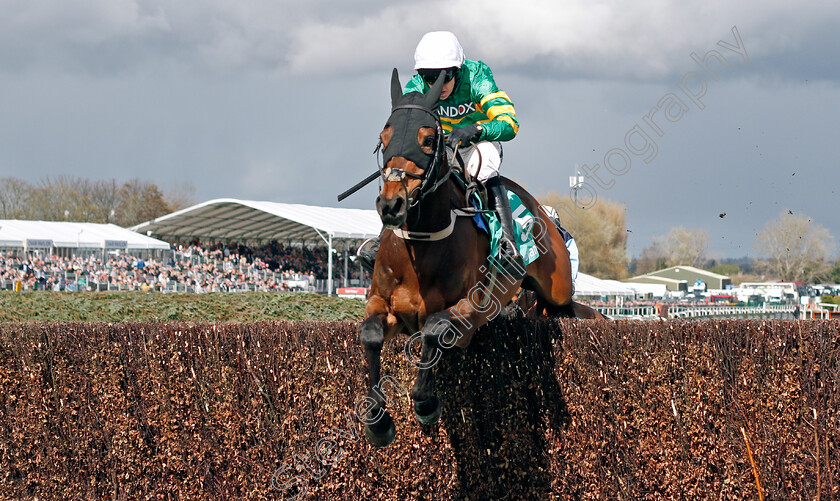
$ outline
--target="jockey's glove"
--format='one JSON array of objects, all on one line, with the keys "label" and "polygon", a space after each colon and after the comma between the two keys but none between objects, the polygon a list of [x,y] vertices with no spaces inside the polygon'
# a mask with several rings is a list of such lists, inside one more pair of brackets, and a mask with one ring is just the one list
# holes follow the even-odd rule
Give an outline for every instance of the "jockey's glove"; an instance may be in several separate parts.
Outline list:
[{"label": "jockey's glove", "polygon": [[456,128],[449,134],[448,141],[450,146],[455,147],[456,145],[469,146],[470,144],[479,140],[481,136],[482,132],[481,126],[477,124],[472,124],[462,127]]}]

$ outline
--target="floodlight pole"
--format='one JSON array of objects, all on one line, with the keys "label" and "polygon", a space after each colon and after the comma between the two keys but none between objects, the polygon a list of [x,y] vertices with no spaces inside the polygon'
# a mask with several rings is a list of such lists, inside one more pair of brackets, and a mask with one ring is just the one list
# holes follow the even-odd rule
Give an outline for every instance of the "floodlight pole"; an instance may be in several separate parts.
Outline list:
[{"label": "floodlight pole", "polygon": [[343,285],[345,288],[349,286],[349,257],[348,246],[349,240],[344,240],[344,274]]},{"label": "floodlight pole", "polygon": [[577,171],[576,175],[570,176],[570,187],[573,191],[573,195],[574,199],[575,207],[578,207],[578,191],[584,183],[584,176],[581,175],[579,171]]}]

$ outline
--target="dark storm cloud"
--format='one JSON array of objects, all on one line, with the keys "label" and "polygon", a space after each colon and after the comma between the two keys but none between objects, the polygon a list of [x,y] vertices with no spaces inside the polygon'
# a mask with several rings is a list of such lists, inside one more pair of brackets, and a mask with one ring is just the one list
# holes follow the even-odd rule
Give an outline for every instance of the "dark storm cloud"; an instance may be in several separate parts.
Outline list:
[{"label": "dark storm cloud", "polygon": [[[35,68],[103,74],[159,65],[235,73],[252,70],[289,70],[304,74],[331,74],[385,69],[398,60],[409,66],[414,44],[424,32],[436,28],[457,31],[469,56],[493,61],[495,67],[516,69],[544,77],[657,79],[673,76],[688,53],[714,49],[718,39],[727,40],[729,28],[737,25],[759,70],[788,76],[817,75],[821,78],[837,78],[839,5],[835,2],[819,1],[796,5],[782,1],[736,3],[717,1],[666,3],[650,0],[635,2],[534,1],[515,7],[503,1],[430,1],[421,8],[414,2],[355,2],[351,5],[333,1],[298,2],[259,0],[236,2],[216,1],[56,0],[6,0],[0,3],[0,70],[7,72]],[[476,9],[481,10],[480,22],[476,22]]]}]

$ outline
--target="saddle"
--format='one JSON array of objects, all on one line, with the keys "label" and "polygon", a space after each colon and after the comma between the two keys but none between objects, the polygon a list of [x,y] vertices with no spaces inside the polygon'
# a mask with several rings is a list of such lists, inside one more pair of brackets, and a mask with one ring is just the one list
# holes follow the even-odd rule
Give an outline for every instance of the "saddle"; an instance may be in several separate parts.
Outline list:
[{"label": "saddle", "polygon": [[[499,258],[502,234],[501,224],[494,210],[488,209],[488,199],[486,190],[482,184],[475,181],[468,183],[464,180],[462,171],[453,170],[452,177],[466,193],[468,208],[458,208],[465,212],[475,213],[472,218],[477,228],[487,234],[491,241],[491,262],[498,267],[502,267]],[[507,190],[514,222],[514,230],[519,252],[523,259],[526,266],[539,257],[539,252],[533,237],[532,231],[534,223],[534,216],[514,192]]]}]

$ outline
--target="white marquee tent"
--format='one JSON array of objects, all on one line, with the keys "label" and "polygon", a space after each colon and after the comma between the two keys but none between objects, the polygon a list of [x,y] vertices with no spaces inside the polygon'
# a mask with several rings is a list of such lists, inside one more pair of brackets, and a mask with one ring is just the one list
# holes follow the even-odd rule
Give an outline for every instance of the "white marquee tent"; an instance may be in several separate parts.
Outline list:
[{"label": "white marquee tent", "polygon": [[1,219],[0,224],[0,248],[19,248],[27,251],[35,249],[56,250],[54,249],[97,250],[120,249],[127,251],[170,250],[170,245],[166,242],[140,234],[113,224],[82,223],[78,222],[34,221]]},{"label": "white marquee tent", "polygon": [[575,281],[575,297],[613,297],[632,298],[637,292],[626,284],[613,280],[606,280],[582,273],[578,273],[577,279]]},{"label": "white marquee tent", "polygon": [[333,258],[333,246],[336,239],[357,241],[378,237],[383,226],[376,210],[369,210],[325,207],[262,201],[251,201],[225,198],[207,201],[132,227],[136,231],[174,240],[196,238],[205,241],[225,241],[229,240],[265,242],[269,241],[322,242],[328,246],[328,291],[332,292]]}]

